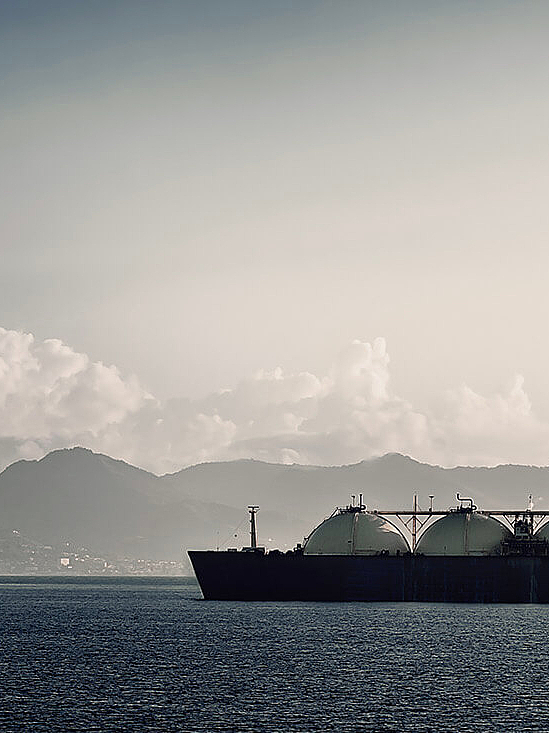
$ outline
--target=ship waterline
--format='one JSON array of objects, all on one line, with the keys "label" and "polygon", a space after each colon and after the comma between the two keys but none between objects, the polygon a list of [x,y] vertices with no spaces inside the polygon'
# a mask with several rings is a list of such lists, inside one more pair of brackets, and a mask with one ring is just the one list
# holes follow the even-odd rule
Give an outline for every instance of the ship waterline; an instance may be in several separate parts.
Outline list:
[{"label": "ship waterline", "polygon": [[199,551],[190,551],[189,555],[204,597],[208,600],[394,601],[453,602],[478,603],[549,603],[549,557],[457,557],[447,556],[431,557],[411,554],[404,556],[310,556],[295,554]]}]

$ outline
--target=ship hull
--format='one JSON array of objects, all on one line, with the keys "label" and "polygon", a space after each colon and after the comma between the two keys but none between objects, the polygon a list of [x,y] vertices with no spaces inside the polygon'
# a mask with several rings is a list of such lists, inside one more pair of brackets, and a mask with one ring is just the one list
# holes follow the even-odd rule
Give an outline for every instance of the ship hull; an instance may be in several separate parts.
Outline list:
[{"label": "ship hull", "polygon": [[189,551],[189,555],[204,598],[208,600],[277,601],[409,601],[485,603],[549,603],[549,556],[536,557],[512,556],[475,557],[403,555],[358,556],[286,554],[274,552],[263,554],[258,552]]}]

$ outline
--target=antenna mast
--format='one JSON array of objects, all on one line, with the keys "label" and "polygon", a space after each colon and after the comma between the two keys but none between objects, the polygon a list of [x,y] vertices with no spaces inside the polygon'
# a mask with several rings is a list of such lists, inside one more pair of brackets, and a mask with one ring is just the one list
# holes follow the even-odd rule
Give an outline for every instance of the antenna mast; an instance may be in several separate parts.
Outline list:
[{"label": "antenna mast", "polygon": [[256,515],[257,511],[259,510],[259,506],[254,505],[250,505],[248,508],[250,515],[250,539],[251,543],[250,545],[253,550],[257,547]]}]

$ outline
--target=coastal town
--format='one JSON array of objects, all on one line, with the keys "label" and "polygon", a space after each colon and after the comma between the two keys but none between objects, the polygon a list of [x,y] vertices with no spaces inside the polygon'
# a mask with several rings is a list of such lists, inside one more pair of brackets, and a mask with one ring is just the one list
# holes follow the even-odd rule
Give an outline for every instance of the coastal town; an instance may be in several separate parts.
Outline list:
[{"label": "coastal town", "polygon": [[44,544],[24,536],[17,530],[0,532],[0,575],[140,575],[163,576],[182,576],[189,575],[191,571],[184,559],[180,561],[169,560],[163,561],[142,558],[105,556],[70,541],[58,544]]}]

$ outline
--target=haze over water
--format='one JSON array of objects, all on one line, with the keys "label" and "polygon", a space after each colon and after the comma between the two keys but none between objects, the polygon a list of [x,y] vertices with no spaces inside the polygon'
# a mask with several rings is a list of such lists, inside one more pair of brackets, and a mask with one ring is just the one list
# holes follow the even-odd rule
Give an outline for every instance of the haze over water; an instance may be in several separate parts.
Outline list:
[{"label": "haze over water", "polygon": [[538,606],[452,605],[446,604],[269,603],[203,602],[196,582],[186,579],[2,578],[0,586],[0,690],[0,728],[6,732],[64,733],[68,730],[119,732],[158,731],[279,733],[384,731],[455,732],[547,731],[549,727],[548,669],[546,639],[549,608]]}]

